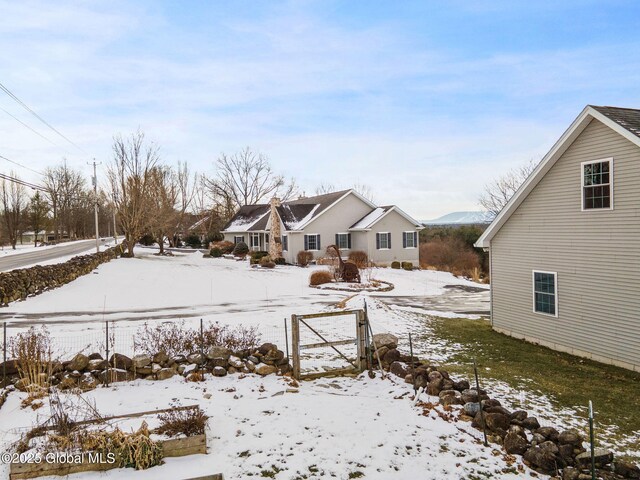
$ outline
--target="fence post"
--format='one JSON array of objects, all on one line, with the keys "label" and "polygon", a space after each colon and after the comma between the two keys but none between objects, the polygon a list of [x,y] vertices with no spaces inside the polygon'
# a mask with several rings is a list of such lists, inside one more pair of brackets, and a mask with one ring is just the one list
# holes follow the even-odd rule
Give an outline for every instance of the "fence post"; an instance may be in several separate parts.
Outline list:
[{"label": "fence post", "polygon": [[412,342],[412,337],[410,331],[409,333],[409,340],[410,352],[411,370],[412,382],[414,391],[414,395],[415,397],[417,391],[416,387],[415,374],[415,365],[413,353]]},{"label": "fence post", "polygon": [[3,371],[2,373],[3,377],[2,386],[5,387],[7,383],[6,377],[6,373],[7,351],[7,333],[6,322],[3,322]]},{"label": "fence post", "polygon": [[200,322],[200,351],[201,355],[204,355],[204,333],[203,324],[203,320],[201,317]]},{"label": "fence post", "polygon": [[595,457],[594,440],[595,442],[594,433],[594,418],[592,401],[590,399],[589,404],[589,424],[590,444],[591,466],[591,476],[592,480],[596,480],[595,465]]},{"label": "fence post", "polygon": [[300,376],[300,368],[299,345],[299,323],[297,318],[295,314],[292,314],[291,320],[292,322],[292,351],[293,375],[296,380],[299,380]]},{"label": "fence post", "polygon": [[475,377],[476,389],[478,397],[478,402],[481,421],[483,429],[484,441],[484,446],[488,448],[488,443],[486,429],[486,424],[485,422],[481,396],[480,392],[479,379],[478,375],[476,359],[474,357],[474,373]]},{"label": "fence post", "polygon": [[107,368],[105,372],[105,386],[109,387],[109,370],[110,372],[108,361],[109,363],[109,324],[108,319],[105,323],[105,332],[106,332],[105,336],[106,356],[105,360],[107,361]]},{"label": "fence post", "polygon": [[290,361],[289,350],[288,331],[287,323],[287,319],[285,316],[284,320],[285,338],[286,355],[289,362]]}]

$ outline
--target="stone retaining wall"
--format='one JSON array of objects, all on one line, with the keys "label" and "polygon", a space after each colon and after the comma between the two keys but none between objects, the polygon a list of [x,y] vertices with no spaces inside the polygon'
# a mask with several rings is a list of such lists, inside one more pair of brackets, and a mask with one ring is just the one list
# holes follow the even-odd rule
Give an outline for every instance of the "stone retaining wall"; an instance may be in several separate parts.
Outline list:
[{"label": "stone retaining wall", "polygon": [[24,299],[30,296],[36,295],[68,283],[83,275],[88,274],[100,265],[118,257],[122,254],[122,247],[118,245],[99,253],[77,256],[64,263],[42,266],[38,265],[33,267],[13,270],[8,272],[0,273],[0,305],[5,306],[14,301]]},{"label": "stone retaining wall", "polygon": [[[190,381],[202,380],[202,373],[209,373],[215,376],[224,376],[235,373],[254,373],[263,376],[275,373],[283,374],[291,371],[289,360],[274,344],[266,343],[257,348],[235,352],[223,347],[213,346],[202,352],[171,356],[163,352],[152,355],[142,354],[130,357],[115,352],[107,361],[98,353],[87,355],[79,353],[69,361],[51,363],[51,373],[48,383],[62,390],[77,388],[84,390],[90,390],[101,384],[139,379],[164,380],[180,374]],[[6,369],[10,384],[20,391],[29,391],[26,379],[20,378],[18,360],[7,360]],[[0,362],[0,372],[4,366]]]},{"label": "stone retaining wall", "polygon": [[[504,407],[498,399],[490,398],[486,391],[472,388],[467,380],[453,379],[445,369],[400,353],[396,336],[388,334],[377,334],[372,337],[378,354],[374,354],[375,361],[379,358],[383,368],[425,391],[427,395],[438,397],[440,405],[449,411],[457,413],[458,420],[469,421],[473,427],[482,430],[485,426],[490,442],[501,446],[506,453],[512,455],[521,455],[525,464],[537,471],[565,480],[575,480],[590,479],[589,469],[591,464],[590,454],[585,448],[585,440],[577,430],[560,430],[550,426],[541,426],[538,420],[525,411],[511,411]],[[640,479],[640,470],[637,466],[620,459],[614,460],[614,453],[602,449],[596,449],[597,478],[605,480],[624,479]]]}]

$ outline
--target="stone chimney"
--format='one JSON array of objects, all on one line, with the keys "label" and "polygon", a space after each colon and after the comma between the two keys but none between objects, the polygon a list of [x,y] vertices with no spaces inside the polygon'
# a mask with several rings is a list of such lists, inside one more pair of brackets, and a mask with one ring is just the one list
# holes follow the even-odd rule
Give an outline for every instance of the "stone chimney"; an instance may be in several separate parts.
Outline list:
[{"label": "stone chimney", "polygon": [[281,204],[279,198],[275,197],[270,200],[270,219],[269,252],[269,256],[274,260],[277,258],[282,257],[282,250],[281,227],[280,218],[276,210]]}]

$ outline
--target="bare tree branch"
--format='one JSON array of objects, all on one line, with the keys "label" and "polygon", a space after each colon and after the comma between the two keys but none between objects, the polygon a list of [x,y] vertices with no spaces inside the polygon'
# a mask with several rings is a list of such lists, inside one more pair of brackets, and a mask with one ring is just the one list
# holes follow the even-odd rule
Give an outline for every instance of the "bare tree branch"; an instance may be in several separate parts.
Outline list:
[{"label": "bare tree branch", "polygon": [[514,194],[535,168],[538,162],[532,158],[528,163],[517,168],[511,170],[504,174],[485,186],[485,190],[478,200],[480,205],[488,212],[494,216],[498,215]]}]

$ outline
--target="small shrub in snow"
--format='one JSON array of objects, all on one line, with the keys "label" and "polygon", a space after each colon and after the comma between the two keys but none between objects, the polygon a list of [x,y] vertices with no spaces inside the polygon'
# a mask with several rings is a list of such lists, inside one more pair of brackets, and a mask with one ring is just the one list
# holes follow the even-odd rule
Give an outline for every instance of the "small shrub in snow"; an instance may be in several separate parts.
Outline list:
[{"label": "small shrub in snow", "polygon": [[186,327],[184,321],[157,324],[153,325],[146,323],[136,331],[134,338],[134,347],[137,352],[142,352],[152,356],[159,352],[164,352],[169,356],[181,355],[203,351],[212,346],[221,346],[236,351],[255,348],[259,345],[261,340],[257,327],[247,327],[240,325],[233,327],[210,322],[204,326],[202,337],[199,328]]},{"label": "small shrub in snow", "polygon": [[401,267],[402,265],[402,269],[409,271],[413,270],[413,266],[412,262],[402,262]]},{"label": "small shrub in snow", "polygon": [[332,282],[334,277],[330,271],[324,270],[320,270],[312,273],[310,277],[310,285],[315,286]]},{"label": "small shrub in snow", "polygon": [[313,259],[313,253],[308,251],[299,251],[297,255],[297,261],[298,265],[304,267],[308,265]]},{"label": "small shrub in snow", "polygon": [[355,251],[350,252],[348,256],[348,260],[355,264],[359,269],[367,268],[368,264],[368,256],[366,252],[362,251],[355,250]]},{"label": "small shrub in snow", "polygon": [[212,247],[210,251],[210,256],[214,258],[218,258],[222,256],[223,252],[222,251],[219,247]]},{"label": "small shrub in snow", "polygon": [[152,235],[147,233],[140,238],[138,242],[139,243],[144,246],[151,246],[155,244],[155,239]]},{"label": "small shrub in snow", "polygon": [[250,264],[260,264],[260,260],[265,257],[268,257],[268,252],[264,251],[252,251],[250,254]]},{"label": "small shrub in snow", "polygon": [[157,415],[161,423],[155,432],[172,437],[180,435],[184,435],[188,437],[192,436],[201,435],[205,433],[208,417],[199,406],[192,408],[180,410],[174,410]]},{"label": "small shrub in snow", "polygon": [[234,256],[243,258],[249,253],[249,249],[246,243],[242,242],[238,242],[235,246],[233,250],[233,254]]},{"label": "small shrub in snow", "polygon": [[197,234],[193,233],[189,235],[184,239],[184,242],[188,247],[193,248],[200,248],[201,246],[201,242],[200,238]]},{"label": "small shrub in snow", "polygon": [[267,256],[262,257],[259,262],[260,266],[264,268],[275,268],[276,264],[272,261],[271,257],[267,255]]},{"label": "small shrub in snow", "polygon": [[400,269],[401,267],[401,266],[400,262],[397,261],[393,261],[391,264],[391,268],[394,269]]},{"label": "small shrub in snow", "polygon": [[230,254],[232,253],[235,246],[236,245],[232,242],[226,241],[220,241],[218,242],[214,242],[211,247],[214,248],[218,248],[221,250],[222,254]]},{"label": "small shrub in snow", "polygon": [[274,263],[277,265],[284,265],[286,264],[286,260],[282,257],[278,257],[274,259]]}]

